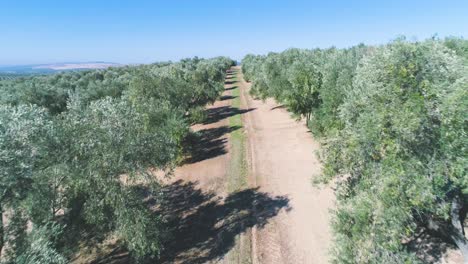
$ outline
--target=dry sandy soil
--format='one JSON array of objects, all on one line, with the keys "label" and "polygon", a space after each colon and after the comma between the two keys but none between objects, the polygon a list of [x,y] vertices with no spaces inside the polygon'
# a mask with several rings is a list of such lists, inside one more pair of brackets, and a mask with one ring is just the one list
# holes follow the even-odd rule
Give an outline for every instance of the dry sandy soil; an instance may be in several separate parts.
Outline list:
[{"label": "dry sandy soil", "polygon": [[313,187],[312,182],[313,177],[319,174],[321,167],[314,152],[320,147],[312,138],[304,123],[295,121],[285,109],[270,99],[264,102],[252,99],[248,93],[249,85],[242,79],[240,86],[243,93],[243,101],[247,107],[257,109],[243,115],[247,127],[250,149],[252,176],[261,190],[274,195],[281,195],[289,198],[289,210],[283,210],[262,229],[257,229],[256,236],[256,262],[263,263],[326,263],[328,248],[330,244],[329,211],[333,206],[334,202],[332,189],[328,188],[320,189]]},{"label": "dry sandy soil", "polygon": [[[169,246],[163,253],[163,263],[191,263],[220,262],[222,256],[213,250],[214,245],[221,243],[215,236],[216,226],[219,217],[214,216],[222,205],[223,198],[227,195],[225,183],[226,173],[229,163],[230,156],[229,147],[229,131],[228,112],[231,103],[229,99],[217,101],[207,109],[208,119],[204,124],[195,125],[191,128],[200,134],[201,138],[195,139],[196,143],[194,152],[184,165],[176,169],[173,176],[166,183],[165,191],[170,204],[167,211],[180,212],[180,216],[173,220],[175,228],[171,233],[176,233],[174,239],[177,243]],[[230,90],[230,85],[226,85],[226,89],[221,98],[229,98]]]},{"label": "dry sandy soil", "polygon": [[[230,95],[238,88],[234,79],[234,73],[230,73],[226,81],[225,91],[219,100],[207,109],[208,117],[204,124],[194,126],[193,130],[198,132],[199,137],[195,139],[191,157],[186,160],[186,164],[176,169],[173,176],[166,183],[164,189],[167,204],[162,206],[170,217],[167,220],[171,237],[162,253],[162,263],[249,263],[251,258],[250,241],[252,227],[257,225],[261,226],[287,204],[286,200],[279,197],[271,197],[254,188],[250,188],[242,178],[245,170],[242,166],[243,152],[243,145],[239,144],[239,132],[243,131],[241,125],[233,125],[233,118],[240,121],[239,116],[246,112],[234,106],[233,101],[238,97]],[[261,212],[261,220],[254,210],[254,203],[261,205],[268,209]]]}]

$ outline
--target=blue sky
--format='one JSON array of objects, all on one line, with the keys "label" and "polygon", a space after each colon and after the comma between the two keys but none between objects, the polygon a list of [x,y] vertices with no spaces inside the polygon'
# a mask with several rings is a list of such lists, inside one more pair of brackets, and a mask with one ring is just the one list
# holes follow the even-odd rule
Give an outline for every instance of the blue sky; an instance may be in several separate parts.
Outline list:
[{"label": "blue sky", "polygon": [[129,0],[125,1],[90,0],[60,1],[47,0],[35,1],[11,0],[0,0],[0,65],[47,63],[74,61],[104,61],[124,63],[147,63],[156,61],[173,60],[192,56],[209,57],[224,55],[240,60],[246,53],[266,53],[270,51],[280,51],[290,47],[308,48],[333,46],[345,47],[361,43],[374,44],[385,43],[401,34],[411,38],[424,39],[436,34],[441,37],[450,35],[468,37],[468,1],[397,0],[391,1],[300,1],[296,0],[270,1],[239,0],[235,1],[172,0],[160,1]]}]

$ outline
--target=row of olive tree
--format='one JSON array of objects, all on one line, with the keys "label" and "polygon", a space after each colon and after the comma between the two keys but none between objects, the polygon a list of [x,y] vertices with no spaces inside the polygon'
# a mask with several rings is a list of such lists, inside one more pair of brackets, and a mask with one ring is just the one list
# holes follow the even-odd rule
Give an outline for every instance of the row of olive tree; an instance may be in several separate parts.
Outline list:
[{"label": "row of olive tree", "polygon": [[468,83],[467,75],[468,41],[451,37],[445,40],[434,39],[421,42],[410,42],[400,39],[384,46],[367,46],[361,45],[347,49],[305,50],[292,49],[281,53],[271,53],[265,56],[247,55],[242,62],[244,75],[253,82],[252,93],[263,98],[272,97],[283,103],[295,114],[306,117],[313,132],[323,143],[322,157],[324,162],[323,182],[338,181],[337,204],[332,225],[335,233],[334,260],[338,263],[393,263],[418,262],[418,257],[408,248],[409,244],[421,230],[431,229],[453,241],[468,260],[468,245],[462,226],[468,207],[467,143]]},{"label": "row of olive tree", "polygon": [[14,74],[4,73],[0,73],[0,80],[11,80],[17,78],[22,77],[25,75],[19,74]]},{"label": "row of olive tree", "polygon": [[170,171],[180,152],[180,143],[189,131],[193,111],[215,100],[222,90],[226,70],[233,64],[232,60],[222,57],[208,60],[190,59],[176,63],[148,65],[24,78],[0,82],[1,96],[0,117],[0,248],[2,263],[66,263],[76,248],[70,241],[75,241],[83,234],[98,237],[111,233],[117,236],[136,259],[156,258],[161,248],[161,219],[145,205],[142,195],[152,194],[157,201],[159,196],[156,179],[147,172],[149,168]]}]

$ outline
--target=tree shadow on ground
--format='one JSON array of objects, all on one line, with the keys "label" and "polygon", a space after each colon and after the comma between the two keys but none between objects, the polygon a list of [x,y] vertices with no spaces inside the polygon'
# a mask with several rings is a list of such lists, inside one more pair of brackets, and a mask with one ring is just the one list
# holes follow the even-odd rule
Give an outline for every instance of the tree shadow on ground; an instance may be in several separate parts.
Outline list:
[{"label": "tree shadow on ground", "polygon": [[226,88],[223,90],[228,91],[233,90],[239,87],[237,86],[231,86],[233,87]]},{"label": "tree shadow on ground", "polygon": [[282,109],[286,109],[286,106],[284,105],[277,105],[279,106],[272,107],[270,110]]},{"label": "tree shadow on ground", "polygon": [[221,101],[233,99],[237,98],[237,96],[226,95],[222,95],[224,96],[221,96],[219,100]]},{"label": "tree shadow on ground", "polygon": [[[153,212],[155,217],[160,216],[163,220],[163,226],[161,227],[162,249],[160,257],[156,259],[152,258],[144,258],[146,263],[205,263],[222,259],[235,245],[237,236],[247,231],[253,227],[262,228],[282,210],[290,211],[289,200],[286,196],[272,196],[255,188],[246,189],[232,193],[224,198],[217,195],[213,192],[205,192],[197,186],[198,182],[186,182],[179,180],[171,184],[163,186],[160,194],[156,198],[147,186],[137,186],[146,204]],[[98,264],[113,264],[136,263],[124,245],[117,242],[99,252],[95,252],[96,257],[88,263]]]},{"label": "tree shadow on ground", "polygon": [[130,258],[128,251],[125,247],[121,246],[118,246],[108,252],[102,257],[90,262],[90,264],[126,264],[135,262]]},{"label": "tree shadow on ground", "polygon": [[417,233],[406,245],[410,251],[415,253],[418,258],[424,263],[434,264],[439,263],[441,259],[443,259],[449,249],[455,250],[457,249],[455,245],[451,241],[448,237],[441,236],[440,234],[425,228],[420,228]]},{"label": "tree shadow on ground", "polygon": [[225,135],[239,129],[239,126],[222,126],[216,128],[204,129],[191,134],[186,140],[187,149],[189,157],[184,160],[183,164],[187,164],[199,162],[203,160],[209,159],[225,154],[226,150],[225,146],[227,142],[227,138],[221,138]]},{"label": "tree shadow on ground", "polygon": [[211,192],[204,192],[196,186],[196,182],[184,182],[179,180],[163,189],[165,200],[156,208],[156,213],[163,215],[165,219],[169,237],[165,242],[160,261],[164,263],[204,263],[220,259],[234,247],[236,236],[255,226],[261,228],[266,225],[271,218],[277,215],[281,209],[290,210],[288,197],[278,196],[273,197],[254,188],[243,190],[230,194],[224,199]]},{"label": "tree shadow on ground", "polygon": [[241,109],[235,107],[227,106],[220,106],[222,107],[218,107],[207,109],[207,118],[203,124],[212,124],[235,115],[242,114],[255,110],[257,108]]}]

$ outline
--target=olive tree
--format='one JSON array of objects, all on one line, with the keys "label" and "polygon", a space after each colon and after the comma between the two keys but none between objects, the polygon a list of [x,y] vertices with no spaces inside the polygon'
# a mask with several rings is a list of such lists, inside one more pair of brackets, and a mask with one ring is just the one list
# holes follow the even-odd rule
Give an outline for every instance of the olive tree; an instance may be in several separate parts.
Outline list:
[{"label": "olive tree", "polygon": [[288,107],[292,112],[306,118],[307,125],[309,123],[311,112],[312,114],[313,109],[318,107],[320,103],[319,91],[320,91],[322,83],[322,74],[314,63],[314,62],[303,57],[304,58],[295,60],[288,69],[288,80],[290,84],[290,88],[285,90],[285,100]]},{"label": "olive tree", "polygon": [[[378,263],[411,258],[402,241],[410,239],[420,225],[436,229],[441,233],[451,237],[465,255],[467,251],[466,240],[462,232],[459,215],[466,201],[466,159],[461,151],[460,135],[464,134],[460,116],[449,117],[447,112],[465,111],[459,91],[467,87],[462,64],[457,56],[438,42],[410,43],[403,41],[396,42],[379,48],[364,58],[357,71],[352,90],[348,91],[343,104],[340,108],[340,117],[345,125],[338,137],[331,141],[327,151],[326,172],[329,176],[341,176],[338,204],[334,226],[337,235],[335,256],[337,261],[368,262]],[[452,100],[457,101],[455,105],[447,106]]]}]

